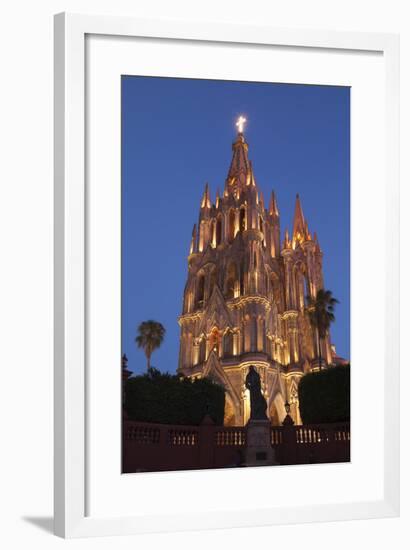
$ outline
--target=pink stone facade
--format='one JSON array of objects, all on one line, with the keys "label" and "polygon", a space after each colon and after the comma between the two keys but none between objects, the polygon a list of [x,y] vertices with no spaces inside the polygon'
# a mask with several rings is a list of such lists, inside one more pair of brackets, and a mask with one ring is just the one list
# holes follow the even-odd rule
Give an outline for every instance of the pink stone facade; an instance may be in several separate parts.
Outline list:
[{"label": "pink stone facade", "polygon": [[[198,225],[194,226],[188,259],[188,275],[184,293],[182,314],[179,319],[181,330],[178,372],[189,377],[209,377],[226,387],[225,426],[244,426],[249,418],[249,397],[244,381],[250,365],[254,365],[261,376],[262,389],[268,405],[268,414],[273,425],[280,424],[286,414],[284,405],[287,400],[290,404],[292,417],[298,425],[301,421],[298,404],[298,383],[303,374],[318,367],[317,335],[311,327],[306,309],[306,296],[315,297],[318,290],[323,287],[322,254],[316,235],[312,237],[303,213],[300,199],[297,195],[292,235],[287,230],[282,243],[281,238],[279,209],[273,191],[267,208],[256,182],[244,135],[240,132],[232,146],[233,154],[222,197],[217,194],[213,204],[207,185],[201,201]],[[329,334],[321,342],[321,354],[325,365],[332,364],[333,358]]]}]

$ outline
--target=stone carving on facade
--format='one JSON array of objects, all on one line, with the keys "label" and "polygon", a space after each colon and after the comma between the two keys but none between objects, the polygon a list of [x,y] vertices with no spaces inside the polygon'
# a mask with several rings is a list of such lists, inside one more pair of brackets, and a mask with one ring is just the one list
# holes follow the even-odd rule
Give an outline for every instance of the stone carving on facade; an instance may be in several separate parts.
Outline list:
[{"label": "stone carving on facade", "polygon": [[[249,393],[244,386],[245,378],[251,364],[258,369],[267,403],[267,413],[272,422],[279,424],[285,416],[286,389],[292,381],[297,386],[301,376],[308,370],[314,368],[317,357],[315,338],[307,318],[306,295],[314,296],[323,285],[322,254],[316,234],[313,239],[304,216],[299,195],[296,200],[292,235],[287,230],[281,243],[279,209],[273,191],[267,209],[256,181],[243,132],[239,133],[232,147],[233,155],[222,195],[217,194],[212,204],[208,183],[202,196],[198,223],[193,229],[188,259],[188,275],[183,298],[183,310],[179,320],[181,331],[178,371],[185,376],[196,377],[212,375],[224,385],[226,390],[226,424],[245,425],[250,415]],[[330,364],[332,360],[329,334],[322,345],[325,353],[324,363]]]}]

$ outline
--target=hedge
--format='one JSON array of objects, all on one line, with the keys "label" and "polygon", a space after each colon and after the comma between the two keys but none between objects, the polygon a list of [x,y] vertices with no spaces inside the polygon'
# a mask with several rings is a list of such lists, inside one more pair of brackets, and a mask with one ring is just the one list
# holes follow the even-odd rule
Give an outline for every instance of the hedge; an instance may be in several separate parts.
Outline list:
[{"label": "hedge", "polygon": [[186,425],[199,425],[206,414],[210,415],[214,422],[219,425],[223,425],[225,398],[225,389],[208,378],[193,380],[166,373],[162,373],[153,369],[148,373],[130,378],[125,382],[125,398],[124,407],[129,419],[139,421],[167,424]]},{"label": "hedge", "polygon": [[350,421],[350,365],[333,367],[318,372],[310,373],[302,377],[298,388],[300,413],[304,424],[317,423],[328,423]]}]

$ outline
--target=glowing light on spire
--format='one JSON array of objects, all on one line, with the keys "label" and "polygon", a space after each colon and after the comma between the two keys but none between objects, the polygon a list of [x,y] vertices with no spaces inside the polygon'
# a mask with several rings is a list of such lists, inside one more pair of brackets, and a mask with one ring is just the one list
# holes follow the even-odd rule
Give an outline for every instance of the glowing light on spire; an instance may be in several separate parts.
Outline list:
[{"label": "glowing light on spire", "polygon": [[243,133],[245,123],[247,122],[247,119],[241,115],[237,120],[236,124],[239,133]]}]

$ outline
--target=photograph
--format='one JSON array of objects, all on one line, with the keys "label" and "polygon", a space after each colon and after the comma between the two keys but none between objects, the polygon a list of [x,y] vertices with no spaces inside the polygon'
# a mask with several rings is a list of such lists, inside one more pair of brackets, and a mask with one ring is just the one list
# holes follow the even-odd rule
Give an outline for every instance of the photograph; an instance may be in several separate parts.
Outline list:
[{"label": "photograph", "polygon": [[[407,435],[409,368],[400,368],[400,358],[407,358],[406,333],[410,272],[406,201],[410,196],[410,164],[406,149],[410,134],[410,44],[408,3],[377,5],[367,0],[344,3],[341,10],[322,0],[287,2],[229,0],[199,4],[185,0],[141,2],[62,2],[15,0],[2,9],[3,139],[2,280],[3,452],[1,548],[62,550],[62,540],[72,541],[72,550],[127,550],[139,545],[145,550],[204,550],[210,549],[257,550],[273,545],[284,550],[343,550],[365,541],[373,550],[404,549],[410,540],[409,439]],[[15,390],[16,372],[24,380]]]},{"label": "photograph", "polygon": [[121,353],[122,407],[122,473],[350,462],[350,87],[122,75],[121,80]]}]

